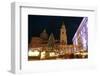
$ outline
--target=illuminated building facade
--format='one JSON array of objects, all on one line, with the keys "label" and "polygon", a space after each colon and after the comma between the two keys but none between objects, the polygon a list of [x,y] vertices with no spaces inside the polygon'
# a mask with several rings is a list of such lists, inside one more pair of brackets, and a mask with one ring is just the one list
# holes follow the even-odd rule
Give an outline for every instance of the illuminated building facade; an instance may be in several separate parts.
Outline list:
[{"label": "illuminated building facade", "polygon": [[[77,30],[73,38],[73,45],[77,46],[73,49],[77,50],[81,50],[82,49],[87,51],[88,49],[88,29],[87,25],[88,19],[87,17],[84,17]],[[77,47],[79,48],[76,48]]]},{"label": "illuminated building facade", "polygon": [[[88,50],[88,30],[87,26],[88,18],[86,17],[84,17],[81,22],[75,34],[74,35],[73,40],[72,38],[73,44],[67,44],[67,32],[64,22],[62,24],[61,28],[58,30],[60,31],[59,34],[60,34],[59,36],[59,40],[56,40],[56,39],[53,33],[51,31],[50,37],[49,35],[46,31],[45,29],[41,34],[40,32],[40,37],[32,37],[30,44],[29,51],[29,57],[30,61],[31,59],[35,60],[34,59],[38,60],[45,59],[58,59],[56,58],[60,59],[59,58],[63,59],[72,58],[87,58],[88,55],[86,51]],[[82,51],[84,52],[79,52]]]}]

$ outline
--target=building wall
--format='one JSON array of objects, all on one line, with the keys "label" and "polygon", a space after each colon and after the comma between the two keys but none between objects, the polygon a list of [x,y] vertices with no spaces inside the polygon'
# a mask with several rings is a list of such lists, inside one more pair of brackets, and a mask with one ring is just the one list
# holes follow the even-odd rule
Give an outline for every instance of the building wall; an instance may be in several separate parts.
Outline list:
[{"label": "building wall", "polygon": [[88,18],[86,17],[84,17],[79,26],[79,27],[76,32],[73,38],[73,44],[78,46],[80,48],[78,49],[83,49],[87,50],[88,48],[88,26],[87,28]]}]

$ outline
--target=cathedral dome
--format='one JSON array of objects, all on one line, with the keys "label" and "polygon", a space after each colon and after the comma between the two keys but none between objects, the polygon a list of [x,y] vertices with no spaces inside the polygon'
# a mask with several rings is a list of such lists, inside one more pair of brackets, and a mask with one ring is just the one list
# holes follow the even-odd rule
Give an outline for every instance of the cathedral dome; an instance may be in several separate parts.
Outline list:
[{"label": "cathedral dome", "polygon": [[44,30],[40,35],[40,38],[44,40],[48,40],[48,35],[45,29]]}]

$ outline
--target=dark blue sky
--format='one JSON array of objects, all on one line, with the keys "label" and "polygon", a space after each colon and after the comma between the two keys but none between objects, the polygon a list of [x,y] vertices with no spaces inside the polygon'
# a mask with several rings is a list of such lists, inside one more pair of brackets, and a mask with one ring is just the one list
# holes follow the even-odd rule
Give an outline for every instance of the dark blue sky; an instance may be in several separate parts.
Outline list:
[{"label": "dark blue sky", "polygon": [[28,15],[28,42],[30,43],[31,38],[34,36],[39,37],[41,32],[43,32],[43,31],[45,28],[47,32],[50,36],[50,33],[53,33],[55,38],[56,39],[60,39],[60,30],[62,23],[63,22],[64,22],[67,32],[67,37],[68,37],[67,41],[68,39],[68,44],[72,44],[72,39],[76,31],[79,26],[80,22],[82,21],[83,17],[71,17],[65,16],[67,17],[63,16],[50,16],[36,15]]}]

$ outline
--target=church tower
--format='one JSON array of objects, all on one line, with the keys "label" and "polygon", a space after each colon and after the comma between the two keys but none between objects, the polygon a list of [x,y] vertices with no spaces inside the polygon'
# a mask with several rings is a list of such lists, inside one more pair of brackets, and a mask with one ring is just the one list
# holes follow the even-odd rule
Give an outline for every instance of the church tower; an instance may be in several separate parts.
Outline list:
[{"label": "church tower", "polygon": [[66,30],[64,22],[63,21],[60,31],[60,43],[63,44],[67,44],[67,39]]}]

